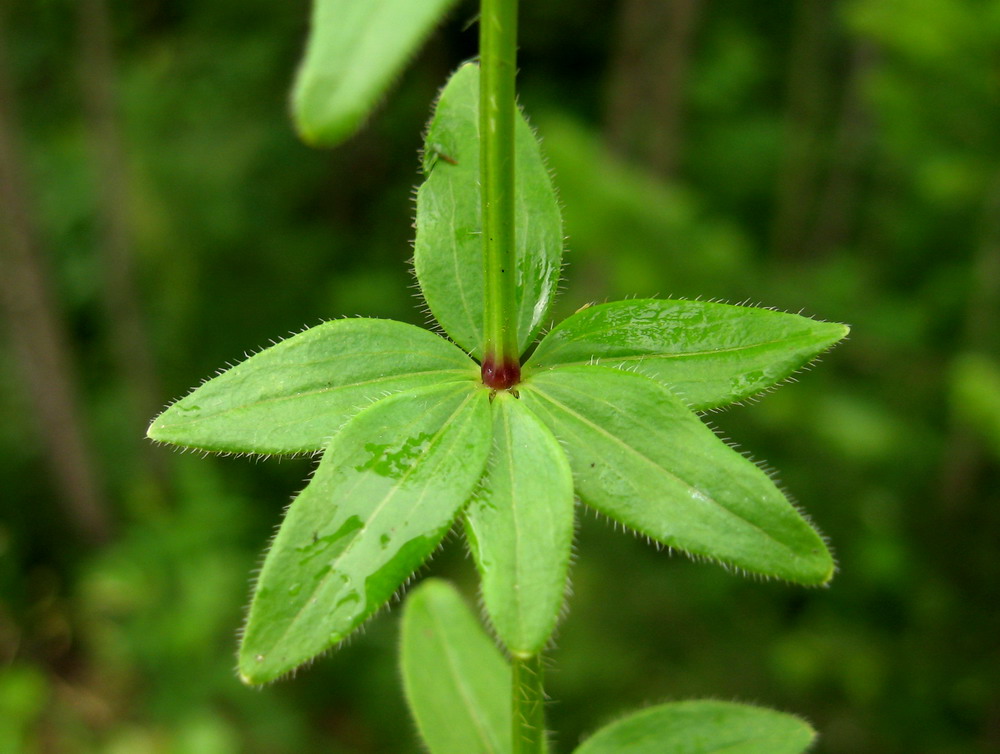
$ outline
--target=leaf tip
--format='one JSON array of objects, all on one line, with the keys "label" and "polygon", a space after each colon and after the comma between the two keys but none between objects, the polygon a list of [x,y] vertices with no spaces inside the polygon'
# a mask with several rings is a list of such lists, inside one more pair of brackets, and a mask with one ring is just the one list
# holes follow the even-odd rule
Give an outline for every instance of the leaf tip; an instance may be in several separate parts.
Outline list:
[{"label": "leaf tip", "polygon": [[244,685],[252,687],[259,687],[274,680],[292,668],[286,668],[276,667],[263,652],[250,649],[245,644],[240,648],[236,673],[239,679]]},{"label": "leaf tip", "polygon": [[[249,662],[245,658],[241,657],[237,671],[237,675],[239,679],[244,685],[252,687],[258,687],[270,679],[262,677],[255,672],[257,669],[249,666]],[[263,658],[260,654],[257,656]]]},{"label": "leaf tip", "polygon": [[239,679],[244,685],[249,686],[254,686],[259,685],[256,681],[246,674],[240,669],[237,673]]},{"label": "leaf tip", "polygon": [[329,122],[325,124],[297,108],[293,114],[293,121],[297,135],[302,142],[311,148],[333,148],[351,136],[355,130],[349,126],[339,122]]},{"label": "leaf tip", "polygon": [[793,579],[804,586],[824,587],[828,585],[836,574],[837,566],[832,554],[824,543],[822,551],[815,553],[815,557],[811,559],[810,567],[802,572],[799,579]]},{"label": "leaf tip", "polygon": [[822,577],[817,584],[819,586],[825,586],[831,582],[836,572],[836,565],[831,559],[828,567],[825,571]]},{"label": "leaf tip", "polygon": [[835,329],[838,334],[837,341],[841,340],[845,338],[849,335],[851,331],[851,327],[849,325],[842,323],[835,323]]},{"label": "leaf tip", "polygon": [[332,148],[347,140],[358,130],[364,120],[365,114],[364,110],[356,111],[340,107],[340,111],[325,98],[326,88],[319,87],[317,83],[303,77],[297,84],[292,96],[291,107],[291,118],[296,132],[300,140],[307,145],[314,148]]},{"label": "leaf tip", "polygon": [[843,323],[831,322],[822,322],[820,330],[824,338],[826,347],[831,347],[847,337],[850,333],[851,329],[849,325]]},{"label": "leaf tip", "polygon": [[165,425],[163,418],[169,409],[154,418],[150,423],[146,430],[145,437],[156,442],[171,443],[169,432],[165,431]]},{"label": "leaf tip", "polygon": [[178,412],[175,408],[179,402],[167,408],[151,421],[146,431],[146,437],[154,442],[186,447],[194,447],[194,445],[187,443],[181,419],[184,415]]}]

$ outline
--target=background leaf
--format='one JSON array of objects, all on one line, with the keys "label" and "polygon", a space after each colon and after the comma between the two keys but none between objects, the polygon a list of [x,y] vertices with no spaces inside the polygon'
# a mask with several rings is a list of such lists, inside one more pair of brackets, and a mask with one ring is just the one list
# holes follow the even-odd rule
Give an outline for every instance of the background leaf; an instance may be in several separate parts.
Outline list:
[{"label": "background leaf", "polygon": [[177,402],[154,420],[147,433],[151,439],[206,450],[233,452],[278,453],[310,452],[322,449],[348,418],[368,403],[395,392],[462,378],[478,379],[479,369],[458,349],[440,337],[418,327],[388,320],[357,318],[329,322],[310,329],[266,349],[208,381]]},{"label": "background leaf", "polygon": [[480,754],[504,754],[511,751],[511,720],[510,716],[511,674],[510,668],[455,589],[448,582],[429,578],[410,593],[406,601],[402,623],[400,661],[406,698],[422,737],[432,754],[457,754],[461,752]]},{"label": "background leaf", "polygon": [[353,0],[314,0],[311,30],[303,62],[293,89],[293,107],[297,127],[304,141],[314,144],[333,145],[349,137],[357,128],[430,31],[457,0],[381,0],[377,2],[357,2]]},{"label": "background leaf", "polygon": [[[425,139],[424,168],[427,177],[417,193],[416,233],[414,263],[421,290],[433,315],[453,340],[476,357],[482,355],[484,295],[479,178],[479,151],[478,120],[479,68],[471,62],[459,68],[442,91]],[[521,352],[534,339],[551,304],[558,280],[563,246],[561,219],[555,192],[534,134],[523,117],[517,119],[515,138],[515,234],[517,263],[516,288],[518,341]]]},{"label": "background leaf", "polygon": [[711,754],[715,752],[730,754],[800,754],[807,749],[815,738],[815,733],[809,725],[797,717],[763,708],[740,704],[715,701],[685,701],[657,706],[634,713],[603,728],[576,749],[574,754]]},{"label": "background leaf", "polygon": [[667,389],[644,376],[598,366],[559,367],[533,376],[521,388],[522,400],[544,421],[562,443],[570,459],[576,488],[581,499],[606,515],[664,544],[756,572],[807,584],[822,584],[833,576],[833,561],[820,536],[800,515],[764,472],[724,443]]},{"label": "background leaf", "polygon": [[269,681],[299,665],[344,638],[385,602],[439,544],[482,472],[489,448],[490,424],[486,390],[464,384],[412,390],[379,402],[353,419],[329,446],[311,482],[292,504],[269,551],[259,577],[240,650],[240,674],[249,683]]},{"label": "background leaf", "polygon": [[532,655],[543,648],[554,628],[564,597],[573,536],[574,501],[572,476],[566,456],[555,437],[520,401],[506,391],[498,392],[493,403],[494,426],[493,447],[481,485],[466,511],[466,530],[471,549],[481,576],[483,596],[489,616],[500,638],[511,652]]},{"label": "background leaf", "polygon": [[1000,363],[994,358],[980,353],[966,353],[958,356],[951,367],[951,401],[957,417],[987,440],[994,455],[1000,458]]},{"label": "background leaf", "polygon": [[649,376],[670,388],[694,410],[715,408],[752,396],[780,382],[847,335],[849,328],[840,324],[815,321],[801,316],[764,309],[696,301],[646,299],[613,302],[585,308],[557,325],[539,344],[525,368],[542,369],[557,365],[599,363],[604,366],[625,368]]}]

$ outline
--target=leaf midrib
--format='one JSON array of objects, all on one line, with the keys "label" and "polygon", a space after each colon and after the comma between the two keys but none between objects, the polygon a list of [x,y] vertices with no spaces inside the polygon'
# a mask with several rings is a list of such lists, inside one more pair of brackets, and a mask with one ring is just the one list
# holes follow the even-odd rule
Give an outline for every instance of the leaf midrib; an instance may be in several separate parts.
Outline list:
[{"label": "leaf midrib", "polygon": [[185,427],[205,421],[218,419],[229,414],[256,409],[269,404],[279,403],[285,401],[368,385],[372,385],[412,376],[424,376],[436,374],[449,374],[462,375],[466,374],[466,370],[455,368],[414,371],[384,376],[366,380],[329,386],[312,390],[293,393],[239,404],[180,421],[168,423],[158,423],[158,428],[163,429],[177,427]]},{"label": "leaf midrib", "polygon": [[[554,354],[587,339],[584,335],[565,341],[556,348],[540,357],[542,364],[528,364],[527,367],[544,368],[546,367],[592,365],[595,358],[610,361],[640,361],[645,360],[694,358],[766,348],[770,346],[786,344],[799,340],[808,340],[812,334],[804,333],[766,341],[709,350],[678,352],[633,353],[625,355],[611,354],[594,354],[586,360],[545,362]],[[588,334],[606,333],[619,328],[608,327]]]},{"label": "leaf midrib", "polygon": [[[482,321],[473,315],[466,291],[460,261],[461,257],[457,233],[451,232],[446,234],[450,239],[450,245],[452,252],[451,256],[453,271],[452,280],[456,282],[456,287],[471,330],[473,345],[477,342],[482,340],[481,329]],[[450,179],[446,183],[448,191],[450,214],[450,222],[446,225],[453,230],[456,226],[457,201],[454,192],[454,181]]]},{"label": "leaf midrib", "polygon": [[507,461],[511,493],[511,509],[513,532],[512,553],[514,561],[514,572],[513,599],[518,631],[519,643],[523,642],[525,634],[524,621],[523,597],[520,586],[523,581],[523,562],[520,556],[521,550],[521,537],[519,525],[519,509],[516,492],[517,488],[517,480],[510,412],[512,407],[508,406],[503,410],[503,419]]}]

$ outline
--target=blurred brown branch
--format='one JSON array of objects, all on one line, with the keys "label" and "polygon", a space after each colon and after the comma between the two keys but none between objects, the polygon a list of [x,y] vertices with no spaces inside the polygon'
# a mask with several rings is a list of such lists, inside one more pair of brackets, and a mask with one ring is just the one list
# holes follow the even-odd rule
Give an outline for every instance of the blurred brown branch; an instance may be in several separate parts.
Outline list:
[{"label": "blurred brown branch", "polygon": [[43,442],[61,502],[69,518],[83,536],[94,543],[107,540],[111,530],[111,519],[98,471],[94,464],[86,438],[76,390],[75,366],[66,331],[53,295],[51,276],[42,249],[42,241],[30,209],[28,180],[21,156],[21,140],[18,132],[14,88],[8,71],[5,27],[0,13],[0,270],[0,299],[16,361],[34,408],[34,423]]},{"label": "blurred brown branch", "polygon": [[[162,396],[137,287],[130,216],[128,161],[117,109],[111,25],[106,0],[79,0],[80,74],[86,117],[96,170],[97,207],[101,229],[97,244],[104,278],[103,296],[116,370],[124,379],[130,412],[127,421],[128,430],[137,442],[144,435],[146,424],[159,408]],[[142,459],[150,476],[163,493],[167,483],[167,471],[162,454],[150,443],[142,443]]]},{"label": "blurred brown branch", "polygon": [[659,176],[672,179],[676,173],[683,140],[684,92],[691,60],[694,33],[703,4],[702,0],[674,0],[665,4],[659,0],[625,0],[621,12],[615,55],[611,64],[611,81],[605,122],[610,146],[621,155],[646,164]]}]

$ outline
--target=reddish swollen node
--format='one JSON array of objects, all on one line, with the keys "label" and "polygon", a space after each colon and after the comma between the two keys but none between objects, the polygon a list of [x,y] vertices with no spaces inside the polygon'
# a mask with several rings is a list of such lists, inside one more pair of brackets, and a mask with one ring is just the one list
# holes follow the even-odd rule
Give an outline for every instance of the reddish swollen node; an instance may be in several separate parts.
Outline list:
[{"label": "reddish swollen node", "polygon": [[521,373],[519,362],[515,359],[504,359],[498,364],[493,356],[488,356],[483,360],[481,370],[482,380],[485,385],[495,390],[509,389],[519,382]]}]

